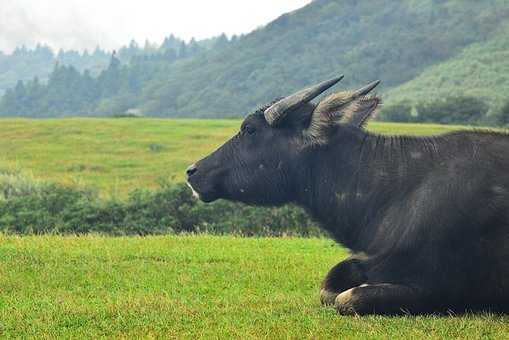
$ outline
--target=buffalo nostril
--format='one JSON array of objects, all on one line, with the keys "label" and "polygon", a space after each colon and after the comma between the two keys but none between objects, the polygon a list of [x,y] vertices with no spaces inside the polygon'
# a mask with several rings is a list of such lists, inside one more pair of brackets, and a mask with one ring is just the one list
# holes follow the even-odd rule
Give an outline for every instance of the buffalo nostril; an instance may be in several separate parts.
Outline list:
[{"label": "buffalo nostril", "polygon": [[188,176],[189,177],[193,175],[197,170],[197,168],[195,164],[193,164],[187,168],[186,172]]}]

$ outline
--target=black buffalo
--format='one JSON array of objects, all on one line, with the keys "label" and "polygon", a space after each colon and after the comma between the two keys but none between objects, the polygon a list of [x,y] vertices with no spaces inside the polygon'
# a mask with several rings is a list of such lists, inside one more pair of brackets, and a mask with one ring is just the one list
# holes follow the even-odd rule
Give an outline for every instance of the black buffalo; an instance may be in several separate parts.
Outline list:
[{"label": "black buffalo", "polygon": [[428,137],[384,136],[368,132],[362,127],[380,105],[379,97],[366,95],[379,83],[373,83],[355,92],[337,92],[314,104],[310,101],[342,79],[336,78],[282,99],[248,116],[243,122],[239,133],[210,155],[187,169],[188,181],[194,192],[206,203],[220,198],[260,205],[277,205],[295,203],[305,208],[337,241],[350,249],[354,255],[330,269],[322,285],[320,296],[323,304],[335,306],[338,312],[345,314],[386,314],[478,311],[483,310],[507,312],[509,304],[509,134],[484,131],[463,131]]}]

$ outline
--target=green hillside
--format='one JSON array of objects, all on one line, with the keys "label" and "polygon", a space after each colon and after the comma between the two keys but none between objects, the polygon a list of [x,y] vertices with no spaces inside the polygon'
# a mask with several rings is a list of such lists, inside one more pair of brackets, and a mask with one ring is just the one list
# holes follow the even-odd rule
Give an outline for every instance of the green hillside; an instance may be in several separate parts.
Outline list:
[{"label": "green hillside", "polygon": [[470,44],[485,39],[509,17],[509,7],[506,1],[491,1],[488,7],[484,2],[451,0],[399,1],[386,0],[376,1],[317,0],[300,10],[285,15],[266,26],[244,37],[224,50],[212,52],[199,58],[176,64],[151,83],[154,91],[148,96],[141,98],[140,107],[150,115],[215,116],[241,114],[277,96],[288,93],[315,81],[329,77],[334,73],[344,73],[346,76],[341,86],[355,86],[373,79],[383,79],[385,88],[396,86],[413,78],[431,65],[448,59]]},{"label": "green hillside", "polygon": [[509,100],[509,25],[505,25],[489,36],[486,41],[473,44],[465,49],[458,55],[446,61],[430,67],[414,79],[402,85],[390,90],[386,94],[387,103],[391,104],[403,101],[418,102],[453,96],[467,95],[481,98],[493,104],[493,109],[500,107],[503,103]]},{"label": "green hillside", "polygon": [[176,117],[238,117],[244,115],[259,105],[334,74],[345,73],[342,87],[354,87],[374,79],[382,79],[384,84],[379,90],[384,91],[410,81],[432,66],[454,58],[470,45],[484,42],[497,34],[509,17],[509,4],[503,0],[478,1],[468,0],[381,0],[376,2],[367,0],[316,0],[303,8],[287,14],[245,36],[233,39],[218,39],[211,47],[202,49],[188,47],[179,53],[179,59],[161,53],[153,58],[138,58],[135,62],[118,66],[116,60],[96,82],[81,78],[70,70],[60,70],[46,88],[29,83],[10,92],[0,105],[0,115],[21,116],[110,115],[128,111],[153,116]]},{"label": "green hillside", "polygon": [[[78,182],[97,187],[104,194],[124,194],[136,188],[157,188],[159,179],[169,179],[175,181],[183,181],[186,167],[207,154],[223,143],[239,129],[240,120],[195,120],[185,119],[175,120],[142,118],[134,119],[100,119],[77,118],[71,119],[28,120],[24,119],[0,119],[0,170],[14,168],[33,175],[37,178],[66,183]],[[460,128],[452,126],[376,123],[372,123],[369,128],[377,132],[393,134],[430,134],[448,131]]]}]

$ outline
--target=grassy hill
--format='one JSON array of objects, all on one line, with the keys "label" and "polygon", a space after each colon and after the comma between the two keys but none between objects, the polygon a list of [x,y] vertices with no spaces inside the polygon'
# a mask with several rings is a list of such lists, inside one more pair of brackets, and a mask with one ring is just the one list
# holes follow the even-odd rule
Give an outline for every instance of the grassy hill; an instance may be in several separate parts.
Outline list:
[{"label": "grassy hill", "polygon": [[[238,130],[240,125],[240,120],[190,120],[186,119],[174,120],[139,118],[135,119],[98,119],[77,118],[71,119],[30,120],[26,119],[0,119],[0,169],[16,168],[40,178],[65,183],[79,182],[99,188],[103,194],[123,195],[135,188],[157,188],[159,179],[183,180],[186,167],[206,155],[224,142]],[[460,128],[453,126],[372,123],[369,128],[374,131],[391,134],[431,134],[444,132]]]},{"label": "grassy hill", "polygon": [[428,68],[414,79],[402,85],[390,90],[386,94],[387,104],[405,101],[413,102],[430,100],[452,96],[466,95],[481,98],[491,103],[494,108],[498,108],[509,99],[509,25],[504,25],[490,36],[486,41],[475,43],[466,48],[456,56],[448,60]]},{"label": "grassy hill", "polygon": [[159,338],[195,339],[228,338],[257,339],[263,338],[356,339],[466,339],[505,339],[509,333],[509,317],[488,314],[438,317],[338,317],[332,309],[321,307],[318,298],[319,284],[329,268],[348,255],[345,250],[324,239],[293,239],[215,237],[207,236],[127,238],[81,237],[9,237],[0,235],[0,336],[7,338]]}]

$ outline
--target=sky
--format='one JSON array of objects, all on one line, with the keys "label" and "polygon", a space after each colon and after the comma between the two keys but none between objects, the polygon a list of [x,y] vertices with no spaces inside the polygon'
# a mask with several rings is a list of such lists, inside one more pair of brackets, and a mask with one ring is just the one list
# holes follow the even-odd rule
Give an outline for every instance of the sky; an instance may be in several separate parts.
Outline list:
[{"label": "sky", "polygon": [[135,0],[0,0],[0,51],[10,53],[17,46],[33,47],[38,42],[48,45],[56,50],[61,49],[93,50],[98,45],[106,49],[111,50],[128,44],[132,38],[142,45],[146,39],[160,44],[164,38],[172,33],[176,36],[188,40],[192,38],[201,39],[218,35],[224,32],[228,35],[247,33],[275,19],[284,13],[297,9],[311,2],[311,0]]}]

